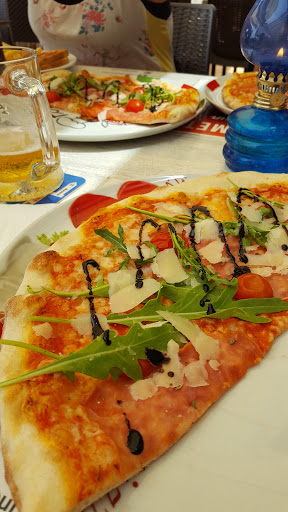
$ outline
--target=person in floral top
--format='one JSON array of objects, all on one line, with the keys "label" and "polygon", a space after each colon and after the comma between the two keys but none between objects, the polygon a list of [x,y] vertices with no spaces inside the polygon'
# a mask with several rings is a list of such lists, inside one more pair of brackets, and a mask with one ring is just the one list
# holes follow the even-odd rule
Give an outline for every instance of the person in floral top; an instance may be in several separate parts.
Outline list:
[{"label": "person in floral top", "polygon": [[65,48],[73,55],[77,56],[77,64],[149,70],[175,71],[172,53],[172,20],[170,0],[28,0],[28,16],[31,27],[45,50]]}]

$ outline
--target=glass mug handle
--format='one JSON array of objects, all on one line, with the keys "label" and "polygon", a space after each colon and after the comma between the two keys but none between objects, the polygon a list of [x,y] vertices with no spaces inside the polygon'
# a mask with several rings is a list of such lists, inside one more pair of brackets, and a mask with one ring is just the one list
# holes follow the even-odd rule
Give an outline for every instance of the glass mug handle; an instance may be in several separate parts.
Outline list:
[{"label": "glass mug handle", "polygon": [[11,88],[16,92],[26,91],[31,99],[35,118],[38,129],[43,157],[43,164],[35,165],[33,169],[34,178],[40,178],[47,173],[50,173],[53,168],[59,165],[60,161],[59,155],[60,155],[59,147],[55,129],[45,89],[42,83],[38,80],[28,75],[25,69],[15,69],[10,74]]}]

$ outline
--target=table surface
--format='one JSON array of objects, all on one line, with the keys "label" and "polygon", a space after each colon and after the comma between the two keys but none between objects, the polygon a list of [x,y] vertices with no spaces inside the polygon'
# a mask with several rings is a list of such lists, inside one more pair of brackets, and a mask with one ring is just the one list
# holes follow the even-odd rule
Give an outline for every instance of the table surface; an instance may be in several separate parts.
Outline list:
[{"label": "table surface", "polygon": [[[65,201],[93,190],[108,178],[113,176],[122,180],[137,179],[147,179],[152,176],[188,174],[205,176],[228,170],[222,155],[224,137],[202,135],[204,134],[172,130],[168,132],[150,137],[113,142],[60,142],[61,161],[64,172],[85,178],[85,184],[69,195]],[[1,229],[0,234],[0,258],[2,252],[13,239],[35,220],[55,208],[54,204],[0,204]],[[214,78],[210,76],[182,74],[183,82],[192,85],[207,83]],[[110,73],[116,71],[106,68],[96,68],[101,72]],[[80,70],[78,66],[74,66],[75,72]],[[92,70],[97,69],[86,67]]]},{"label": "table surface", "polygon": [[[147,495],[151,503],[151,487],[155,496],[160,496],[167,512],[175,510],[176,498],[170,501],[172,495],[166,489],[177,489],[176,495],[179,499],[178,508],[186,511],[188,500],[193,500],[199,512],[210,510],[214,503],[219,503],[217,510],[254,512],[258,510],[269,512],[274,508],[282,512],[287,509],[287,455],[288,451],[287,432],[288,423],[285,393],[287,386],[287,341],[283,336],[260,365],[249,372],[249,379],[243,379],[240,386],[236,386],[232,394],[228,393],[219,402],[218,407],[206,413],[205,418],[193,427],[193,436],[185,436],[177,445],[177,450],[173,450],[136,478],[140,482],[138,495],[131,493],[131,483],[121,487],[123,497],[123,507],[117,503],[117,510],[147,510]],[[142,180],[157,176],[189,174],[207,176],[227,170],[222,154],[224,137],[206,133],[202,126],[197,133],[174,130],[151,137],[116,142],[90,143],[60,142],[62,165],[65,172],[85,177],[86,183],[69,196],[69,200],[92,190],[111,177],[121,180],[138,179]],[[0,236],[0,251],[12,240],[35,220],[49,212],[57,216],[56,206],[49,204],[22,205],[0,204],[1,227]],[[183,83],[197,84],[201,80],[211,81],[211,77],[183,75]],[[0,461],[1,496],[9,496],[9,491],[4,481],[3,468]],[[97,510],[113,510],[104,496],[103,502],[97,504]],[[0,266],[8,256],[0,253]],[[187,474],[190,478],[192,487],[187,488]],[[216,111],[215,116],[223,117],[221,113]],[[2,289],[2,298],[8,289]]]}]

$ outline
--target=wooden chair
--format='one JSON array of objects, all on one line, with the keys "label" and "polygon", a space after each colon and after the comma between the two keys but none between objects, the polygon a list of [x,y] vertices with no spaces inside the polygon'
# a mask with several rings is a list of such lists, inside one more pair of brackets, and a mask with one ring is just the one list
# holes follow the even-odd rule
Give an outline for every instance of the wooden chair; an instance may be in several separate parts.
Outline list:
[{"label": "wooden chair", "polygon": [[214,6],[204,4],[202,5],[171,2],[173,17],[173,48],[176,71],[184,73],[204,74],[208,75],[209,65],[209,58],[214,14],[215,10]]},{"label": "wooden chair", "polygon": [[215,67],[217,64],[223,66],[223,74],[225,74],[225,70],[227,66],[235,68],[242,67],[245,71],[249,71],[253,70],[253,66],[243,57],[240,46],[240,35],[243,24],[248,14],[256,0],[208,0],[208,4],[214,5],[216,8],[215,20],[210,61],[212,64],[212,74],[215,74]]}]

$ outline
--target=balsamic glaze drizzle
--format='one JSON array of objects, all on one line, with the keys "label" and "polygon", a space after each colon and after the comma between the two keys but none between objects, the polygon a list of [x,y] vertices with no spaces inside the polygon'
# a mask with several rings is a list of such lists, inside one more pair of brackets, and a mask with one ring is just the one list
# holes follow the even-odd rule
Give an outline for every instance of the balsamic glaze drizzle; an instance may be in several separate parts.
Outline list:
[{"label": "balsamic glaze drizzle", "polygon": [[[242,274],[251,272],[248,266],[239,266],[236,262],[235,258],[231,252],[225,236],[224,229],[222,222],[218,221],[211,215],[210,211],[207,207],[203,206],[198,206],[196,205],[191,208],[191,230],[189,234],[189,238],[193,249],[197,254],[197,262],[201,264],[201,259],[197,251],[195,239],[195,224],[196,226],[195,212],[198,211],[211,218],[217,223],[218,228],[219,236],[224,245],[226,253],[231,262],[233,263],[234,267],[233,277],[236,277]],[[243,261],[243,256],[242,251],[244,250],[241,237],[239,243],[240,244],[239,255],[240,261],[247,263],[248,260],[245,256]],[[202,274],[201,272],[200,277],[203,281],[205,274],[205,268],[201,265]],[[242,235],[244,236],[244,230]]]},{"label": "balsamic glaze drizzle", "polygon": [[110,85],[106,83],[104,87],[103,94],[102,95],[102,99],[106,98],[105,97],[106,92],[109,86]]},{"label": "balsamic glaze drizzle", "polygon": [[126,413],[124,413],[125,419],[126,424],[129,430],[127,440],[127,446],[132,454],[135,455],[139,455],[143,452],[144,446],[144,441],[142,436],[139,431],[135,430],[136,429],[131,429],[130,424],[130,422],[126,416]]},{"label": "balsamic glaze drizzle", "polygon": [[89,302],[90,313],[90,317],[92,326],[92,331],[93,339],[96,339],[95,338],[103,333],[103,329],[102,329],[95,311],[93,296],[92,287],[92,282],[90,277],[89,272],[87,267],[90,265],[97,269],[97,270],[101,270],[98,264],[95,260],[91,259],[82,263],[82,267],[85,274],[88,285],[89,292],[89,296],[87,298]]},{"label": "balsamic glaze drizzle", "polygon": [[169,362],[170,360],[170,358],[165,356],[164,355],[161,351],[154,349],[150,349],[146,347],[145,350],[146,357],[149,362],[154,366],[156,367],[157,366],[160,364],[164,364]]},{"label": "balsamic glaze drizzle", "polygon": [[109,329],[108,329],[104,331],[102,336],[103,340],[106,345],[106,346],[110,346],[111,345],[111,341],[109,335],[109,331],[110,333]]},{"label": "balsamic glaze drizzle", "polygon": [[142,260],[144,260],[144,257],[142,252],[141,247],[142,246],[138,245],[136,246],[139,254],[139,258]]},{"label": "balsamic glaze drizzle", "polygon": [[85,79],[85,93],[84,98],[87,102],[88,98],[88,82],[86,78]]},{"label": "balsamic glaze drizzle", "polygon": [[142,275],[143,277],[143,272],[141,268],[137,268],[136,276],[135,287],[139,289],[143,287],[143,280]]},{"label": "balsamic glaze drizzle", "polygon": [[142,242],[142,240],[143,230],[146,224],[149,223],[155,228],[158,228],[159,226],[159,224],[155,221],[153,219],[149,218],[149,219],[144,220],[141,224],[139,231],[139,244],[143,243]]},{"label": "balsamic glaze drizzle", "polygon": [[119,97],[120,85],[120,81],[116,80],[117,85],[116,98],[116,103],[118,107],[119,105]]}]

